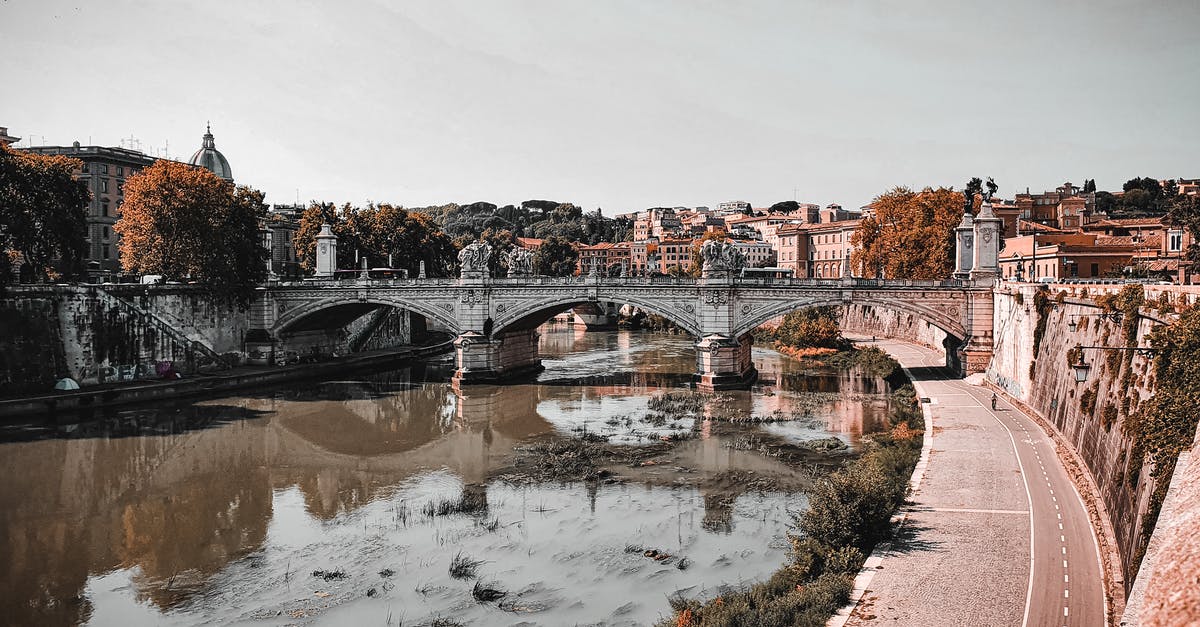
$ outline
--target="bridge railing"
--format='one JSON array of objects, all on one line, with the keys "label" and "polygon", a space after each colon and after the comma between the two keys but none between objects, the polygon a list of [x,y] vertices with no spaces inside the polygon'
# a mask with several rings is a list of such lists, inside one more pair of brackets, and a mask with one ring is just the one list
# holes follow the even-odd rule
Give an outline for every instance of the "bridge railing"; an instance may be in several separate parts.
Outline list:
[{"label": "bridge railing", "polygon": [[[558,277],[536,276],[485,278],[486,285],[511,287],[532,286],[600,286],[611,287],[634,286],[721,286],[772,287],[875,288],[962,288],[974,286],[971,281],[951,280],[868,279],[858,278],[778,278],[762,277],[707,280],[688,277],[656,276],[652,277],[606,277],[578,276]],[[353,278],[330,280],[273,281],[267,287],[298,288],[399,287],[420,287],[457,286],[466,284],[456,278]]]}]

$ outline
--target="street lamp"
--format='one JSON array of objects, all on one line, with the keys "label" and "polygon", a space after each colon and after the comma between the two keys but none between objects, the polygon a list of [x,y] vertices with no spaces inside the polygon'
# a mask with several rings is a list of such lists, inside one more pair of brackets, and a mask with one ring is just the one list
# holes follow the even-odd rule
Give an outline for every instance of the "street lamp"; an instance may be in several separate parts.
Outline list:
[{"label": "street lamp", "polygon": [[1091,368],[1091,366],[1084,358],[1084,350],[1132,351],[1137,355],[1147,357],[1155,355],[1160,351],[1158,349],[1143,347],[1119,347],[1085,346],[1077,345],[1072,349],[1078,360],[1070,365],[1074,373],[1076,382],[1081,383],[1086,381]]}]

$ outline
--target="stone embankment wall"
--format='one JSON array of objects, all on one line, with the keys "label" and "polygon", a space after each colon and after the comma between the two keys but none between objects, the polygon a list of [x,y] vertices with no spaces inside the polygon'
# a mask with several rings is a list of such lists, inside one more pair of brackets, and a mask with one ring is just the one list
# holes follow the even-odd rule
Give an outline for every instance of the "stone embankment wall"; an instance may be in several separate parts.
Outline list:
[{"label": "stone embankment wall", "polygon": [[842,317],[840,324],[843,330],[851,333],[880,336],[904,340],[942,351],[947,335],[945,331],[923,320],[919,317],[899,310],[882,308],[871,305],[853,304],[842,307]]},{"label": "stone embankment wall", "polygon": [[1164,291],[1177,302],[1198,297],[1184,289],[1146,288],[1146,305],[1135,320],[1102,316],[1105,310],[1093,300],[1102,294],[1119,292],[1120,286],[1051,285],[1047,289],[1031,285],[1004,285],[996,289],[994,304],[996,346],[986,378],[1034,411],[1057,430],[1082,461],[1099,495],[1102,514],[1111,525],[1126,595],[1133,583],[1150,531],[1142,528],[1156,486],[1150,476],[1151,467],[1123,425],[1154,392],[1153,358],[1122,351],[1083,350],[1083,358],[1091,367],[1087,380],[1078,383],[1068,355],[1076,345],[1114,347],[1146,345],[1145,337],[1157,324],[1170,323],[1169,315],[1161,314],[1152,307]]},{"label": "stone embankment wall", "polygon": [[237,361],[246,327],[245,317],[233,308],[214,303],[187,286],[45,286],[9,288],[0,299],[0,391],[5,397],[49,392],[58,378],[70,377],[84,385],[157,377],[159,364],[170,361],[178,371],[188,372]]}]

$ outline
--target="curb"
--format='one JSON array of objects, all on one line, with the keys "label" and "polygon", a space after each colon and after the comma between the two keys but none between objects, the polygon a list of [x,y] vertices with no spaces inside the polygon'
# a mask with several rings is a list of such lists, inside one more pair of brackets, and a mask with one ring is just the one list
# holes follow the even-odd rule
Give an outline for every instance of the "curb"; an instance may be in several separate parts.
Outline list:
[{"label": "curb", "polygon": [[[862,600],[886,554],[891,551],[892,541],[887,541],[876,546],[866,560],[855,578],[848,603],[839,609],[826,623],[826,627],[844,627]],[[932,447],[934,425],[931,404],[920,402],[924,392],[907,367],[900,367],[917,393],[925,422],[921,454],[910,476],[908,493],[912,495],[918,490],[925,475]],[[907,520],[910,511],[902,505],[897,513],[892,516],[890,522],[895,531],[900,529]]]}]

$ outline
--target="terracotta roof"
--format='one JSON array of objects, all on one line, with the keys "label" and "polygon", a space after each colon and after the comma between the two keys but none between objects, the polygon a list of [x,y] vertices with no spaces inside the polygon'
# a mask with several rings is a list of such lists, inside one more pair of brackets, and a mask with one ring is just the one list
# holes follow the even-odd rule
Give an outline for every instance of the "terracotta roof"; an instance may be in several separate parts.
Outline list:
[{"label": "terracotta roof", "polygon": [[1148,226],[1157,227],[1163,225],[1163,217],[1143,217],[1141,218],[1108,218],[1089,223],[1084,227],[1122,226],[1122,227],[1137,226]]},{"label": "terracotta roof", "polygon": [[1018,232],[1034,231],[1040,233],[1069,233],[1069,231],[1046,225],[1023,219],[1018,221],[1017,228]]}]

